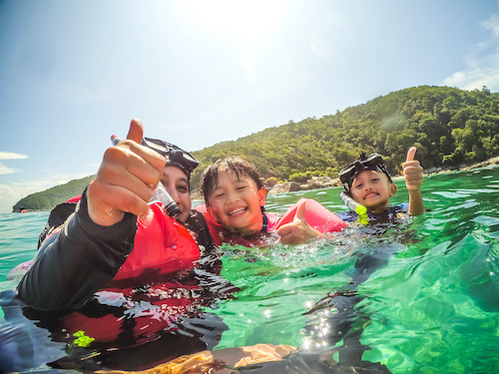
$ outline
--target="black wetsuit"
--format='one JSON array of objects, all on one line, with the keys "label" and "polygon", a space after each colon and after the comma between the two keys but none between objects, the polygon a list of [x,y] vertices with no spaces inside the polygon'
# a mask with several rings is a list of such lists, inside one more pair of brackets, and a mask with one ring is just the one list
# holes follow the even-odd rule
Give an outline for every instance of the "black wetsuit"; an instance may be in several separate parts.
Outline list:
[{"label": "black wetsuit", "polygon": [[[215,314],[203,312],[202,307],[211,307],[218,300],[230,297],[238,289],[216,274],[220,267],[220,262],[207,237],[201,232],[197,239],[204,240],[204,256],[191,267],[182,267],[169,274],[153,268],[143,270],[136,279],[115,279],[116,276],[132,253],[136,241],[137,217],[127,213],[122,221],[110,227],[100,227],[89,219],[85,193],[79,205],[73,215],[72,205],[62,204],[51,214],[48,225],[40,239],[42,243],[32,267],[20,282],[17,291],[24,303],[23,312],[29,319],[38,320],[37,325],[50,331],[52,340],[67,343],[66,356],[49,364],[56,368],[73,368],[81,370],[114,369],[141,370],[183,355],[211,349],[216,345],[227,326]],[[82,329],[84,336],[94,340],[85,345],[73,334]],[[195,229],[203,226],[199,217],[191,217],[190,227]],[[53,227],[61,222],[69,212],[70,216],[65,222],[63,229],[53,234]],[[166,218],[169,227],[181,227]],[[191,236],[182,228],[186,235],[193,241]]]}]

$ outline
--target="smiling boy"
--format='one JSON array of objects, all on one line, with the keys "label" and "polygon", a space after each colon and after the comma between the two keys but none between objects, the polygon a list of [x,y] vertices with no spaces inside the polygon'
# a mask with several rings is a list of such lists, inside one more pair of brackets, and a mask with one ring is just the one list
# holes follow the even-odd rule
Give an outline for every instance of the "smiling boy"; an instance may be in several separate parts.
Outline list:
[{"label": "smiling boy", "polygon": [[251,235],[261,230],[264,219],[262,212],[262,208],[265,204],[266,198],[266,193],[264,188],[256,183],[251,177],[239,174],[233,170],[228,170],[219,174],[216,189],[212,192],[210,202],[211,211],[216,219],[228,230],[243,236]]},{"label": "smiling boy", "polygon": [[309,214],[308,206],[314,202],[304,200],[296,204],[296,210],[291,210],[293,214],[292,219],[288,221],[265,212],[266,193],[256,167],[251,163],[238,157],[226,157],[218,160],[205,170],[201,182],[201,188],[204,196],[206,211],[206,219],[212,236],[216,244],[228,243],[248,246],[267,243],[269,234],[276,233],[283,244],[301,244],[312,238],[321,236],[322,232],[340,231],[346,224],[331,212],[329,212],[329,228],[325,226],[319,230],[309,225],[305,217]]},{"label": "smiling boy", "polygon": [[[377,154],[373,154],[367,157],[362,153],[360,159],[351,164],[340,172],[340,179],[343,184],[346,193],[360,204],[366,207],[369,213],[376,214],[382,213],[388,211],[390,207],[390,198],[395,196],[397,191],[397,187],[393,182],[387,170],[381,155]],[[403,173],[409,194],[409,207],[407,212],[411,215],[418,215],[424,213],[425,210],[421,192],[421,188],[423,180],[423,170],[418,161],[413,159],[416,152],[416,147],[411,147],[408,152],[406,162],[402,164]]]}]

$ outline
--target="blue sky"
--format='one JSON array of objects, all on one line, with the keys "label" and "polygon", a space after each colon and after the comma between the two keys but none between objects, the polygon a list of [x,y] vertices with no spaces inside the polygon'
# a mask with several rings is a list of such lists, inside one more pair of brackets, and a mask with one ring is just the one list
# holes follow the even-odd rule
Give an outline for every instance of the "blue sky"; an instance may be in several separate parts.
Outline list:
[{"label": "blue sky", "polygon": [[422,85],[445,85],[469,90],[486,85],[493,93],[499,90],[499,25],[498,2],[494,0],[396,0],[212,1],[208,0],[148,1],[0,0],[0,212],[9,212],[17,201],[28,194],[95,173],[113,133],[126,137],[130,120],[135,117],[143,121],[146,135],[165,139],[191,151],[199,150],[221,141],[232,140],[272,127],[314,116],[318,118],[404,88]]}]

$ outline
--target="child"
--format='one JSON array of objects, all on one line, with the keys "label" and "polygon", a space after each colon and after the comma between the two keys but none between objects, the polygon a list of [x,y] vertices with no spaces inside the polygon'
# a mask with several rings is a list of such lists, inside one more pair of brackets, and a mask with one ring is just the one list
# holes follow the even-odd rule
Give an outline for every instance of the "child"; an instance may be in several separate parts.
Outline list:
[{"label": "child", "polygon": [[[355,161],[340,172],[340,179],[343,184],[346,193],[356,201],[367,208],[368,212],[373,215],[391,211],[389,204],[391,197],[395,196],[397,191],[397,187],[393,182],[384,164],[382,156],[378,154],[374,154],[367,157],[363,154],[361,154],[360,160]],[[416,151],[416,147],[411,147],[408,152],[406,161],[402,166],[407,188],[409,193],[409,204],[408,213],[412,215],[418,215],[424,213],[425,210],[421,192],[423,176],[423,170],[418,161],[414,160],[414,155]]]},{"label": "child", "polygon": [[[276,232],[283,244],[298,244],[303,243],[312,238],[320,236],[322,231],[339,231],[346,225],[339,218],[316,202],[312,200],[301,200],[292,211],[293,218],[289,220],[282,219],[264,212],[264,207],[266,200],[266,192],[263,186],[258,172],[254,165],[238,157],[226,157],[218,160],[204,171],[201,183],[201,187],[204,197],[206,208],[206,218],[213,238],[217,245],[225,242],[249,246],[260,243],[269,233]],[[329,228],[319,229],[310,226],[306,221],[318,210],[329,224]],[[315,212],[310,208],[315,207]]]}]

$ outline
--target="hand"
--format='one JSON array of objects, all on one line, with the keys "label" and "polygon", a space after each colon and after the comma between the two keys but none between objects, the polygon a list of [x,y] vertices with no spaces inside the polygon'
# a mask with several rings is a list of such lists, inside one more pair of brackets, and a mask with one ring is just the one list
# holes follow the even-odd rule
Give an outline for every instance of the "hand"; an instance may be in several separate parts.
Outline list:
[{"label": "hand", "polygon": [[403,173],[408,191],[417,191],[421,188],[423,181],[423,169],[417,160],[414,160],[414,156],[416,152],[416,147],[412,147],[408,150],[406,162],[402,164],[403,169]]},{"label": "hand", "polygon": [[126,211],[138,216],[146,216],[148,212],[148,202],[161,178],[164,167],[166,163],[166,159],[154,151],[141,145],[143,134],[143,125],[138,119],[132,119],[126,140],[121,141],[118,145],[108,148],[104,154],[103,161],[94,180],[90,183],[87,191],[89,215],[93,222],[103,226],[109,226],[121,221]]},{"label": "hand", "polygon": [[293,222],[283,225],[279,229],[278,227],[277,233],[281,236],[280,241],[284,244],[299,244],[304,243],[308,240],[312,238],[320,236],[321,234],[320,232],[313,228],[306,222],[305,216],[305,212],[306,200],[300,202],[297,208]]}]

